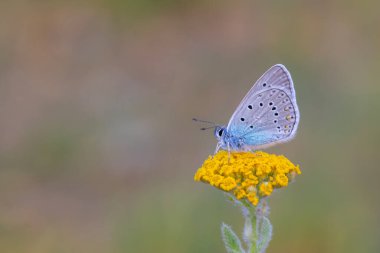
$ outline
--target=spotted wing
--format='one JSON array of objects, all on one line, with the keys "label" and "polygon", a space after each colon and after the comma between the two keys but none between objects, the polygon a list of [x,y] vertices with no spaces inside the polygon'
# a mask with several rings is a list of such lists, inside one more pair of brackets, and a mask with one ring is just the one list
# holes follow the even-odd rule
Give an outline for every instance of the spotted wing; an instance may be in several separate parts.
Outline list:
[{"label": "spotted wing", "polygon": [[235,111],[230,120],[227,127],[227,131],[232,135],[241,139],[243,143],[247,146],[255,149],[273,144],[290,140],[294,137],[297,129],[300,116],[296,100],[294,86],[290,74],[283,65],[275,65],[261,76],[244,98]]}]

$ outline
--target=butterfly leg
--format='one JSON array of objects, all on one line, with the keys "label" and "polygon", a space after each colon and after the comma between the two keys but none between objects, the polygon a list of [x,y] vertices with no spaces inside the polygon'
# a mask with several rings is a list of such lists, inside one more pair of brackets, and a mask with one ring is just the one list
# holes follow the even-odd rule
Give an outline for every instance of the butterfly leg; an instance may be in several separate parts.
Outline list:
[{"label": "butterfly leg", "polygon": [[215,151],[214,150],[214,155],[219,151],[221,147],[220,143],[217,143],[217,145]]},{"label": "butterfly leg", "polygon": [[231,152],[230,145],[228,142],[227,144],[228,158],[228,164],[230,161],[230,155],[231,157],[230,152],[231,154],[230,150]]},{"label": "butterfly leg", "polygon": [[246,147],[245,150],[246,152],[250,152],[253,153],[254,151],[254,150],[248,147]]}]

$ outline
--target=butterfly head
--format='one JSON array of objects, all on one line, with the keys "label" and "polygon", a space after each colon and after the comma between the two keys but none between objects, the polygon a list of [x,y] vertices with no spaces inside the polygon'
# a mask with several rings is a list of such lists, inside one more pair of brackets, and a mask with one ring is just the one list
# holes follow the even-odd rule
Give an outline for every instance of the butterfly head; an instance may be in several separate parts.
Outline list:
[{"label": "butterfly head", "polygon": [[225,135],[226,131],[226,127],[224,126],[216,126],[214,130],[214,134],[215,136],[218,141],[222,140],[224,135]]}]

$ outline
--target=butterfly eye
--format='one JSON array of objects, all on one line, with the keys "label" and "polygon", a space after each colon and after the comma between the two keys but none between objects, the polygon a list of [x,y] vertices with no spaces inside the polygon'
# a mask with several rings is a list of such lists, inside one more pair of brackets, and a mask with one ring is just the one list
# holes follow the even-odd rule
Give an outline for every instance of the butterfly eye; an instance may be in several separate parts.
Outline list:
[{"label": "butterfly eye", "polygon": [[218,133],[219,136],[222,136],[224,130],[222,129],[220,129]]}]

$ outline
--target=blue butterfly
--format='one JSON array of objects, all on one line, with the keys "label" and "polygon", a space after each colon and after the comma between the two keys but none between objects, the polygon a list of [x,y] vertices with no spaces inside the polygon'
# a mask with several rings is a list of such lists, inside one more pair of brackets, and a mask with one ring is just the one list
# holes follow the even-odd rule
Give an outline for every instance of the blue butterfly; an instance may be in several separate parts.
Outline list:
[{"label": "blue butterfly", "polygon": [[215,126],[214,135],[218,141],[215,153],[220,149],[239,151],[251,151],[264,148],[278,143],[282,143],[291,140],[295,136],[300,118],[299,110],[296,101],[296,95],[292,79],[290,74],[286,67],[280,64],[273,66],[262,75],[256,82],[243,99],[231,117],[227,126]]}]

